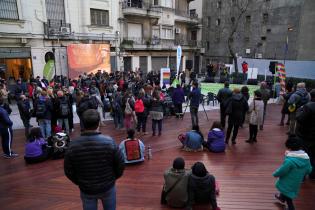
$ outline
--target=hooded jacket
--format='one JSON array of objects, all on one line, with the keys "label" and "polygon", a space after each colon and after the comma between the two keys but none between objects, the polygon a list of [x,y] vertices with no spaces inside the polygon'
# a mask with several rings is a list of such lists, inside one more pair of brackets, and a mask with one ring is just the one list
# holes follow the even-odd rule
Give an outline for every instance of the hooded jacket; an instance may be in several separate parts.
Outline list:
[{"label": "hooded jacket", "polygon": [[305,88],[298,88],[290,97],[288,101],[288,104],[291,105],[295,104],[296,106],[296,108],[298,108],[302,106],[307,103],[310,99],[310,97],[308,93]]},{"label": "hooded jacket", "polygon": [[249,108],[248,103],[244,96],[241,94],[234,94],[229,100],[226,110],[226,114],[229,115],[229,121],[228,119],[229,124],[239,124],[239,125],[243,123],[245,114],[248,110]]},{"label": "hooded jacket", "polygon": [[208,149],[212,152],[224,152],[225,150],[225,135],[223,131],[217,128],[212,129],[214,130],[209,131],[208,136],[207,145]]},{"label": "hooded jacket", "polygon": [[309,174],[312,170],[309,157],[303,150],[298,150],[300,151],[290,151],[286,154],[284,162],[273,174],[274,177],[278,177],[278,180],[276,182],[276,187],[281,193],[290,198],[293,199],[297,197],[300,187],[300,186],[305,175]]}]

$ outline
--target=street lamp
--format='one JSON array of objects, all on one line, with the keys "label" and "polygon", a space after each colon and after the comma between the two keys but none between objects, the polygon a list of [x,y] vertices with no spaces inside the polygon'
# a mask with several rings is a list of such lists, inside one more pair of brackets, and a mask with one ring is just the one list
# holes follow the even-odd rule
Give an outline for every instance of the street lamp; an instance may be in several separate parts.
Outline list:
[{"label": "street lamp", "polygon": [[286,39],[285,49],[284,56],[284,66],[285,64],[285,63],[287,55],[289,48],[288,49],[289,45],[288,47],[289,41],[289,32],[295,31],[293,30],[295,29],[291,26],[288,26],[287,30]]}]

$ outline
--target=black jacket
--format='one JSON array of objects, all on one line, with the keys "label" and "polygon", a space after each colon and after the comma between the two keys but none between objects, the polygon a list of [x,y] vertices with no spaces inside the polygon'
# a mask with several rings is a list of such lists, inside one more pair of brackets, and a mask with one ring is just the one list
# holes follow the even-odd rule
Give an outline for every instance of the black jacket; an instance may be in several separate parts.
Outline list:
[{"label": "black jacket", "polygon": [[189,179],[188,185],[189,199],[189,203],[191,204],[195,204],[210,203],[212,207],[212,209],[216,209],[217,207],[216,195],[215,184],[215,179],[213,175],[207,174],[206,176],[202,177],[198,177],[192,174]]},{"label": "black jacket", "polygon": [[[59,119],[64,119],[68,118],[69,114],[70,116],[71,109],[71,105],[67,97],[65,96],[61,97],[56,98],[54,105],[54,109],[56,114],[56,118]],[[67,116],[63,116],[62,113],[61,107],[61,103],[63,104],[67,104],[68,106],[68,114]]]},{"label": "black jacket", "polygon": [[315,102],[309,102],[299,109],[298,109],[296,117],[297,122],[297,126],[296,133],[299,137],[301,137],[306,144],[306,146],[315,146]]},{"label": "black jacket", "polygon": [[115,180],[122,176],[124,169],[124,159],[122,154],[112,138],[108,136],[105,136],[98,132],[91,132],[89,133],[82,133],[81,136],[72,141],[65,155],[64,166],[65,175],[74,183],[79,186],[80,190],[87,194],[93,195],[105,192],[115,184]]},{"label": "black jacket", "polygon": [[25,101],[21,100],[19,100],[17,104],[21,119],[24,120],[29,120],[31,118],[31,114],[29,106],[27,105]]},{"label": "black jacket", "polygon": [[229,100],[227,103],[226,114],[229,115],[229,121],[228,119],[229,124],[239,124],[239,125],[243,123],[245,114],[248,110],[249,108],[248,103],[244,96],[241,94],[234,94]]},{"label": "black jacket", "polygon": [[80,117],[83,113],[83,112],[89,109],[94,109],[94,106],[92,102],[88,96],[84,96],[80,101],[78,104],[77,109],[77,113]]}]

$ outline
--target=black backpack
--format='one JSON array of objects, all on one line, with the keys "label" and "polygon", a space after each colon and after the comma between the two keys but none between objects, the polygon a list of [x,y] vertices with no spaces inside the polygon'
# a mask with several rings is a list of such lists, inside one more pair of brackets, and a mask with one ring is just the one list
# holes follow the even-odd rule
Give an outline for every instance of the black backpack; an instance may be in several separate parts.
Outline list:
[{"label": "black backpack", "polygon": [[62,117],[66,117],[68,116],[70,112],[69,105],[66,100],[62,100],[61,99],[60,104],[59,111],[60,109],[60,114]]},{"label": "black backpack", "polygon": [[41,119],[44,118],[47,110],[46,105],[46,101],[38,100],[36,110],[36,117]]}]

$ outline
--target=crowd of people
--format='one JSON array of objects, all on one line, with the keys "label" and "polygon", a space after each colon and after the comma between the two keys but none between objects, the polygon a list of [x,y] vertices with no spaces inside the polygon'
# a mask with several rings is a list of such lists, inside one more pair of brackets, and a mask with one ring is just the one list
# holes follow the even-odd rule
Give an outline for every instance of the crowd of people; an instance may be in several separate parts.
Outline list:
[{"label": "crowd of people", "polygon": [[[181,81],[174,87],[160,87],[159,75],[153,72],[145,75],[140,70],[135,72],[115,72],[110,74],[99,71],[95,74],[84,74],[75,79],[68,78],[64,76],[57,76],[51,81],[39,77],[33,78],[26,84],[18,80],[14,92],[8,92],[4,79],[0,81],[0,130],[2,139],[3,157],[8,158],[13,158],[19,155],[12,150],[13,135],[10,104],[12,99],[16,100],[20,116],[25,128],[26,145],[24,158],[27,163],[35,163],[43,161],[49,158],[51,151],[48,141],[55,134],[69,136],[74,130],[74,116],[76,112],[80,120],[81,136],[70,143],[65,156],[65,175],[80,188],[84,209],[95,209],[98,198],[103,200],[104,209],[115,209],[115,180],[122,176],[125,165],[144,162],[146,149],[144,143],[134,134],[148,135],[147,124],[148,118],[152,120],[152,136],[161,136],[163,132],[163,120],[166,115],[172,114],[178,118],[183,118],[183,104],[190,108],[192,130],[178,136],[184,150],[194,152],[208,150],[216,153],[223,152],[230,143],[235,146],[239,129],[248,124],[249,133],[247,143],[257,143],[258,130],[264,131],[264,124],[268,111],[268,101],[272,97],[270,89],[266,82],[261,82],[259,89],[255,91],[251,101],[248,87],[230,89],[228,81],[224,83],[224,88],[220,89],[216,97],[220,104],[220,119],[214,122],[205,139],[199,127],[198,111],[200,104],[204,101],[199,82],[193,77],[187,85]],[[289,80],[280,96],[283,103],[280,126],[284,126],[285,115],[288,115],[288,134],[286,158],[283,166],[275,172],[274,176],[280,178],[276,186],[281,193],[275,197],[282,202],[286,202],[290,210],[294,210],[293,200],[298,193],[287,193],[289,187],[291,191],[297,191],[304,177],[308,174],[311,179],[315,179],[315,142],[313,137],[315,133],[315,90],[307,91],[304,83],[299,83],[295,86]],[[171,169],[165,173],[164,196],[163,203],[176,207],[190,206],[196,203],[209,202],[214,209],[220,209],[216,202],[216,185],[215,179],[201,162],[197,162],[190,171],[185,169],[185,164],[183,158],[176,158]],[[106,118],[113,118],[116,130],[127,130],[127,138],[117,146],[111,137],[102,135],[97,128],[103,125]],[[37,119],[38,127],[29,123],[32,117]],[[286,184],[289,176],[294,176],[293,184]],[[288,165],[290,161],[296,163],[297,167]],[[288,171],[283,169],[289,167]]]}]

